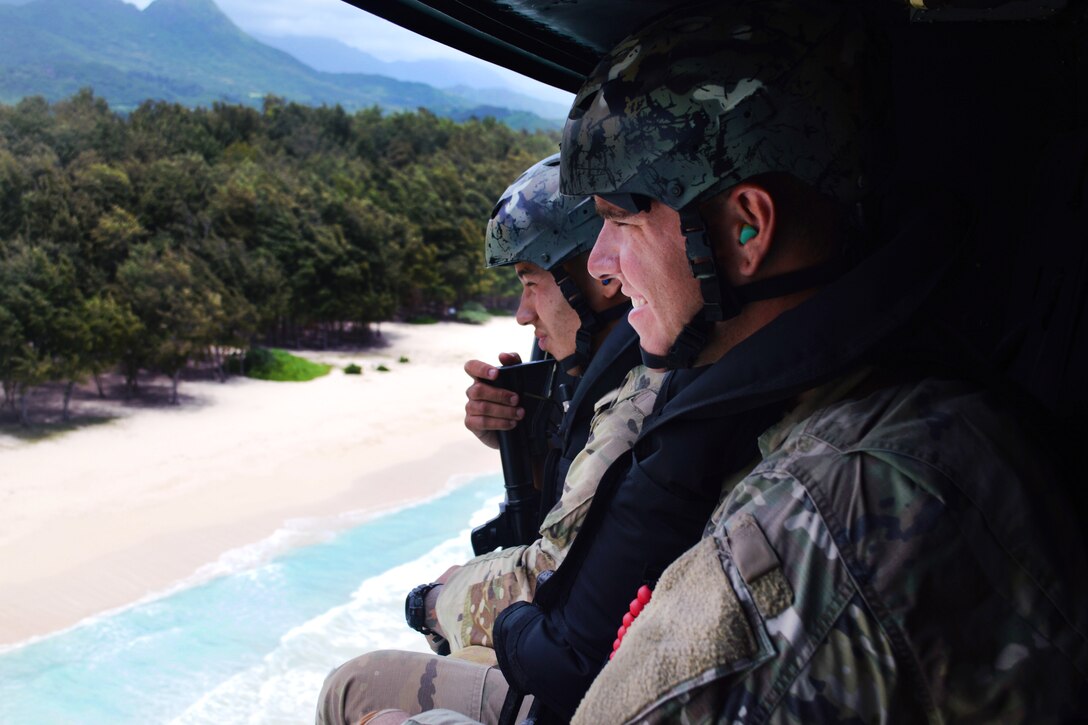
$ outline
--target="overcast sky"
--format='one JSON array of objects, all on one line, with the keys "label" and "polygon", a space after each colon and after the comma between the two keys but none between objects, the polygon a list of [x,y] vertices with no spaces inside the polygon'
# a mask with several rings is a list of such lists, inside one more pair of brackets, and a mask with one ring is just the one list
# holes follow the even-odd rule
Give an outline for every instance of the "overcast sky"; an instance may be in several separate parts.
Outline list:
[{"label": "overcast sky", "polygon": [[[534,96],[567,104],[573,101],[573,95],[503,69],[406,30],[339,0],[215,0],[220,9],[237,25],[247,32],[275,36],[289,36],[330,37],[357,48],[385,61],[454,58],[470,61],[493,69],[511,82],[517,89]],[[150,4],[151,0],[125,0],[141,8]]]}]

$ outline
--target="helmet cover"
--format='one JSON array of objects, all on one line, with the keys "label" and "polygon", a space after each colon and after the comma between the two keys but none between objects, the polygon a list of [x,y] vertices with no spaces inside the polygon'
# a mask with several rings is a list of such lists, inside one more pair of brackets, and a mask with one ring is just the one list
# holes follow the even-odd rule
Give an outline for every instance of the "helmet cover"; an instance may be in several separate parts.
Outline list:
[{"label": "helmet cover", "polygon": [[871,72],[859,9],[831,3],[819,5],[801,0],[741,0],[727,4],[703,4],[669,15],[624,40],[599,63],[580,89],[563,130],[561,190],[575,195],[634,195],[652,198],[678,210],[693,202],[699,203],[745,179],[767,172],[786,172],[841,202],[859,201],[876,165],[873,152],[880,109],[867,74]]},{"label": "helmet cover", "polygon": [[592,198],[565,196],[559,192],[559,154],[555,154],[528,168],[503,194],[493,210],[487,226],[485,245],[485,263],[488,268],[527,261],[550,271],[563,262],[591,249],[603,224],[594,207]]}]

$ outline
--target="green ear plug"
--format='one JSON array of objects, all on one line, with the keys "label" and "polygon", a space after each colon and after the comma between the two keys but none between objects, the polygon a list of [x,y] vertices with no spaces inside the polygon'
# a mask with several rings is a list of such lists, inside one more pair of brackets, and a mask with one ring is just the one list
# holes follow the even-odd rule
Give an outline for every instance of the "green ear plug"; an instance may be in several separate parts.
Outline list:
[{"label": "green ear plug", "polygon": [[743,226],[739,236],[739,242],[742,246],[747,244],[750,240],[758,234],[758,231],[750,225],[743,225]]}]

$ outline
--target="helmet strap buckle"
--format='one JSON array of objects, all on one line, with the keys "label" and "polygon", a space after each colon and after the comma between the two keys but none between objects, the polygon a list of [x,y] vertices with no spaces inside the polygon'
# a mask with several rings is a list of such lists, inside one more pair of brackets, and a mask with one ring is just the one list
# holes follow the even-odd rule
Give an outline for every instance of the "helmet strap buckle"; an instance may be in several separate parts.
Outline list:
[{"label": "helmet strap buckle", "polygon": [[554,279],[568,305],[577,313],[581,324],[576,335],[575,351],[558,362],[566,374],[577,367],[584,371],[592,357],[593,336],[603,329],[606,324],[620,315],[624,310],[618,310],[615,316],[606,316],[594,312],[584,294],[561,264],[551,270]]},{"label": "helmet strap buckle", "polygon": [[707,322],[715,322],[730,319],[740,313],[742,304],[732,287],[723,283],[717,271],[713,252],[704,221],[694,204],[690,204],[679,210],[681,231],[685,239],[685,251],[694,278],[699,279],[703,305],[701,316]]}]

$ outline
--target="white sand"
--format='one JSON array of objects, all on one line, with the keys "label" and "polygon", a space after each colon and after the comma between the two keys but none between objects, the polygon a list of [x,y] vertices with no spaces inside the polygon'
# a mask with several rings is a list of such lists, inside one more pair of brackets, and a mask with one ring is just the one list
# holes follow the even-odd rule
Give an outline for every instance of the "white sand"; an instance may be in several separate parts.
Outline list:
[{"label": "white sand", "polygon": [[[306,354],[338,366],[330,375],[308,383],[277,383],[235,378],[225,382],[182,382],[182,406],[125,410],[124,417],[47,440],[28,442],[0,434],[0,645],[72,625],[84,617],[137,600],[186,577],[227,550],[267,538],[289,519],[386,508],[436,493],[455,475],[500,471],[497,452],[485,448],[463,427],[464,391],[470,382],[460,367],[469,356],[493,360],[501,349],[526,352],[532,337],[509,318],[497,318],[484,326],[382,324],[382,334],[390,346],[362,352]],[[363,376],[347,376],[340,371],[350,361],[364,366]],[[378,362],[390,367],[388,374],[374,370]]]}]

